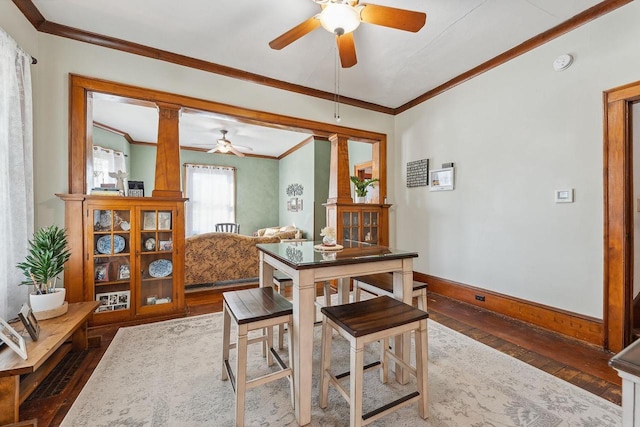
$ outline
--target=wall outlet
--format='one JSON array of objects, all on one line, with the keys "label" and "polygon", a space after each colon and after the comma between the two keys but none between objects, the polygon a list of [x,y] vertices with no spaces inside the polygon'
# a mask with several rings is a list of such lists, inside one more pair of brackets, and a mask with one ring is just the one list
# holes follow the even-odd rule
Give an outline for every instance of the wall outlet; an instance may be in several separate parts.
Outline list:
[{"label": "wall outlet", "polygon": [[485,296],[479,295],[475,295],[475,299],[478,301],[484,302],[485,300]]}]

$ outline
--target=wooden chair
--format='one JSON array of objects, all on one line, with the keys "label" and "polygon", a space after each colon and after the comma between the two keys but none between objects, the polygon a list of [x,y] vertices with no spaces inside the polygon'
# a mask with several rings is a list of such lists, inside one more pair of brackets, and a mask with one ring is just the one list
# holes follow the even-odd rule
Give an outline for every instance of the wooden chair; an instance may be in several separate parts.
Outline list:
[{"label": "wooden chair", "polygon": [[[393,297],[393,273],[379,273],[363,276],[353,277],[353,292],[355,301],[360,301],[361,297],[361,291],[363,290],[371,294],[378,296],[385,295]],[[412,297],[418,298],[418,308],[425,311],[427,310],[427,299],[426,295],[427,287],[426,283],[414,281]]]},{"label": "wooden chair", "polygon": [[[424,419],[428,418],[427,379],[427,319],[429,315],[425,312],[388,296],[383,296],[359,302],[328,307],[323,307],[321,371],[320,386],[320,408],[327,408],[329,382],[339,389],[341,395],[350,403],[350,426],[357,427],[368,424],[400,408],[417,401],[419,414]],[[363,393],[363,371],[375,368],[381,369],[381,379],[383,383],[388,382],[388,369],[389,359],[393,359],[397,370],[401,366],[416,378],[417,391],[409,394],[363,415],[362,397]],[[339,375],[331,374],[331,353],[333,329],[350,342],[350,371]],[[389,350],[389,338],[415,330],[415,367],[408,365]],[[380,340],[381,361],[363,367],[364,345]],[[349,376],[350,390],[346,389],[340,382]]]},{"label": "wooden chair", "polygon": [[215,225],[215,231],[218,232],[223,232],[234,233],[239,234],[239,230],[240,228],[239,224],[235,223],[218,223],[216,224]]},{"label": "wooden chair", "polygon": [[[284,324],[288,325],[289,331],[293,330],[292,304],[270,287],[263,287],[223,293],[223,335],[222,380],[230,379],[235,395],[235,410],[236,426],[244,426],[245,390],[288,376],[290,384],[291,401],[294,406],[293,355],[291,333],[288,334],[289,367],[287,367],[272,347],[267,353],[267,361],[269,366],[273,365],[274,358],[279,366],[279,370],[254,379],[248,380],[246,376],[247,360],[247,348],[249,344],[267,342],[269,347],[273,341],[273,327]],[[235,377],[229,362],[229,351],[232,347],[236,349],[236,364]],[[230,339],[230,327],[232,319],[237,327],[236,343],[232,343]],[[262,334],[248,340],[248,331],[262,330]]]}]

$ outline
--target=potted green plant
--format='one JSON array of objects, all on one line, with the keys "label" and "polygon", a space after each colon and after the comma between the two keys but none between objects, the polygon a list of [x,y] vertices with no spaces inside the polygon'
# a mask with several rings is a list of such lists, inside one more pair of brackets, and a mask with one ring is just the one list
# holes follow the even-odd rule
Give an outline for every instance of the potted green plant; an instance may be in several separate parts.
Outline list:
[{"label": "potted green plant", "polygon": [[377,178],[361,179],[356,176],[351,176],[350,179],[354,185],[356,196],[356,202],[362,203],[366,197],[368,191],[368,187],[373,186],[373,184],[380,180]]},{"label": "potted green plant", "polygon": [[34,285],[35,291],[30,294],[30,304],[34,312],[49,310],[61,306],[64,302],[66,292],[64,288],[56,288],[57,279],[64,269],[64,265],[70,257],[70,253],[65,230],[57,226],[42,227],[34,233],[33,239],[29,241],[28,253],[24,261],[16,265],[21,270],[26,278],[20,285]]}]

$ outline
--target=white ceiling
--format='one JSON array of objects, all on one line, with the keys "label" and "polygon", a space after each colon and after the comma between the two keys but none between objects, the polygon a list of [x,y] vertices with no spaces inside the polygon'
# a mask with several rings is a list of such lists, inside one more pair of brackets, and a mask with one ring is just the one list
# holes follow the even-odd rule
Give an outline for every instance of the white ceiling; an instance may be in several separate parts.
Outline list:
[{"label": "white ceiling", "polygon": [[[332,93],[335,87],[335,37],[320,27],[281,50],[272,50],[267,43],[320,11],[320,6],[312,0],[185,0],[112,0],[108,2],[93,0],[33,0],[34,4],[48,21],[176,53],[278,80]],[[340,95],[391,108],[397,108],[436,87],[599,3],[598,0],[370,0],[374,4],[426,12],[426,24],[417,34],[363,23],[354,33],[358,63],[351,68],[340,70]],[[238,129],[237,135],[228,134],[233,143],[248,145],[239,141],[243,131],[250,135],[253,131]],[[212,128],[219,129],[219,124],[211,124]]]}]

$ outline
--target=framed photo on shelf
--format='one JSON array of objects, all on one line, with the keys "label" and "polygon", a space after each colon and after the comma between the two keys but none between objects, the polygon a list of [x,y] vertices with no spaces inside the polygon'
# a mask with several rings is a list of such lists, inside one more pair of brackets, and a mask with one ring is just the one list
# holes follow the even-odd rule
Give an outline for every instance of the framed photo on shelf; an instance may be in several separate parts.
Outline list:
[{"label": "framed photo on shelf", "polygon": [[429,171],[430,191],[449,191],[454,189],[454,170],[453,166],[448,168],[443,168]]},{"label": "framed photo on shelf", "polygon": [[33,341],[37,341],[40,331],[40,326],[30,307],[24,303],[18,315]]},{"label": "framed photo on shelf", "polygon": [[128,190],[129,188],[128,195],[131,197],[144,197],[144,181],[128,181]]},{"label": "framed photo on shelf", "polygon": [[171,212],[158,212],[158,229],[161,230],[170,230],[171,228]]},{"label": "framed photo on shelf", "polygon": [[4,342],[7,345],[22,358],[26,360],[27,358],[27,354],[26,343],[23,337],[12,327],[5,321],[0,317],[0,341]]},{"label": "framed photo on shelf", "polygon": [[109,311],[114,311],[128,309],[130,308],[130,291],[126,291],[99,293],[95,295],[95,300],[100,302],[100,306],[94,311],[97,313]]},{"label": "framed photo on shelf", "polygon": [[96,263],[95,268],[94,278],[96,282],[104,282],[109,281],[109,262],[105,263],[97,264]]},{"label": "framed photo on shelf", "polygon": [[173,244],[171,240],[167,240],[169,241],[160,241],[159,244],[159,250],[162,251],[171,251],[173,247]]},{"label": "framed photo on shelf", "polygon": [[130,268],[128,264],[123,264],[119,266],[118,276],[118,280],[122,280],[129,279],[130,277]]},{"label": "framed photo on shelf", "polygon": [[146,211],[148,212],[144,212],[143,221],[143,229],[146,230],[155,230],[156,228],[156,212],[154,211]]}]

